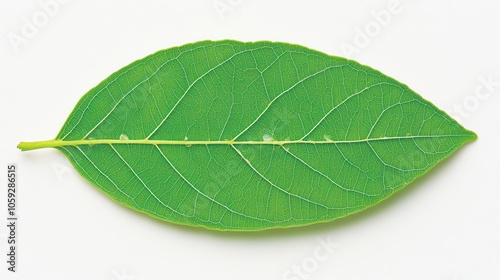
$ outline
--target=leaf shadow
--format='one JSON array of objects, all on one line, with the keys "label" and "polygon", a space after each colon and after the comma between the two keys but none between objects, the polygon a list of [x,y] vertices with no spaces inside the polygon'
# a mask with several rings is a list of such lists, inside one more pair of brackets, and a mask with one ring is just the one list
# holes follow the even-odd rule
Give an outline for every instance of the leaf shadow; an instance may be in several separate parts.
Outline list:
[{"label": "leaf shadow", "polygon": [[282,238],[292,238],[301,236],[314,235],[329,232],[333,232],[339,229],[351,226],[379,215],[383,215],[387,208],[393,207],[395,203],[404,203],[405,200],[419,189],[423,188],[426,185],[431,186],[427,183],[433,180],[435,175],[440,173],[447,168],[448,163],[454,158],[461,153],[462,149],[460,149],[447,158],[443,160],[423,176],[418,178],[403,189],[395,193],[388,198],[373,206],[358,213],[347,216],[330,222],[320,223],[299,227],[274,229],[252,232],[244,232],[222,231],[210,230],[199,227],[192,227],[167,223],[151,218],[158,223],[169,225],[168,226],[184,232],[190,235],[207,235],[219,239],[246,240],[258,240]]}]

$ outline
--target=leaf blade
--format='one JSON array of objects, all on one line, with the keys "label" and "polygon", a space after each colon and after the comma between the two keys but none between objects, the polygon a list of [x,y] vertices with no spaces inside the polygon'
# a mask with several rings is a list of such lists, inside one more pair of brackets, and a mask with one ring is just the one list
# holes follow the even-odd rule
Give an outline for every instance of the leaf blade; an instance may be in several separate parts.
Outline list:
[{"label": "leaf blade", "polygon": [[84,96],[77,105],[54,141],[46,145],[56,147],[67,156],[82,176],[119,203],[154,217],[176,223],[222,230],[259,230],[271,228],[296,226],[333,220],[362,210],[383,200],[429,170],[465,143],[477,137],[406,86],[366,66],[341,58],[333,57],[296,45],[266,42],[244,43],[233,41],[204,41],[162,51],[137,61],[113,74]]}]

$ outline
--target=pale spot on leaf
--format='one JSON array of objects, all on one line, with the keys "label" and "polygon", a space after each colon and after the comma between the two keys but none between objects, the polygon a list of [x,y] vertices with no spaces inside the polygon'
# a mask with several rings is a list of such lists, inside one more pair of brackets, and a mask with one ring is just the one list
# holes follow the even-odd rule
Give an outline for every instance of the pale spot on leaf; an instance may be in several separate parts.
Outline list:
[{"label": "pale spot on leaf", "polygon": [[263,138],[263,141],[270,141],[274,140],[272,136],[268,134],[264,134],[262,138]]}]

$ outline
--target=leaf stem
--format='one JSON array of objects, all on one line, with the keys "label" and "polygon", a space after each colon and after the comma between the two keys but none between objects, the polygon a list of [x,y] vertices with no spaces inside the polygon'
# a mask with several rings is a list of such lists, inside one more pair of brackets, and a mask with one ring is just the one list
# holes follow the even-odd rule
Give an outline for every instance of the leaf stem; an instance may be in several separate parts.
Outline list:
[{"label": "leaf stem", "polygon": [[49,148],[56,147],[54,143],[58,140],[45,140],[45,141],[25,142],[20,142],[17,146],[20,150],[25,151],[40,149],[45,148]]}]

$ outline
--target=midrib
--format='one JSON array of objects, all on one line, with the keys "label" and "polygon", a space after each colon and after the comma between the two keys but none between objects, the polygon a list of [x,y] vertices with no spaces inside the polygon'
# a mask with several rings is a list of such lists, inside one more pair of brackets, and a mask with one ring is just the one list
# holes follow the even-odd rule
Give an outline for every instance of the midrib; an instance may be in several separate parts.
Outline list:
[{"label": "midrib", "polygon": [[432,138],[459,137],[465,137],[468,135],[417,135],[415,136],[393,136],[374,138],[370,138],[354,140],[332,140],[328,139],[324,140],[280,140],[252,141],[222,140],[217,141],[195,140],[162,140],[140,139],[136,140],[122,139],[93,139],[71,140],[51,140],[31,142],[21,142],[18,146],[18,148],[24,151],[46,148],[54,148],[66,146],[97,145],[133,144],[146,145],[182,145],[186,146],[199,145],[276,145],[280,146],[292,144],[337,144],[354,143],[378,141],[405,139]]}]

